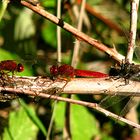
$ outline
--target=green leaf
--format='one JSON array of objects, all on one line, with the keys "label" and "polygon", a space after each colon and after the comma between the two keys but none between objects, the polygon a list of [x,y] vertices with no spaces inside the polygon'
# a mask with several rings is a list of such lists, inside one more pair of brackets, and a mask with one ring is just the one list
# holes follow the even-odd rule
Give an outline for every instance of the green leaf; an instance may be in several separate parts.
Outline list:
[{"label": "green leaf", "polygon": [[22,8],[24,9],[19,13],[19,15],[16,19],[15,23],[14,34],[15,44],[13,45],[16,52],[19,52],[22,57],[24,57],[24,54],[36,54],[36,40],[33,40],[33,38],[35,35],[35,25],[33,21],[33,11],[30,10],[26,8]]},{"label": "green leaf", "polygon": [[[99,132],[99,131],[97,127],[97,122],[95,118],[89,113],[85,107],[79,105],[75,105],[71,104],[71,128],[72,136],[73,140],[77,140],[78,139],[82,140],[87,139],[85,140],[91,139],[95,134],[96,136]],[[54,117],[55,122],[56,130],[60,130],[62,131],[64,127],[65,117],[64,119],[65,109],[65,102],[58,102],[57,105],[55,115],[55,119]]]},{"label": "green leaf", "polygon": [[37,116],[34,110],[32,109],[34,108],[29,108],[28,105],[27,106],[23,100],[20,100],[20,102],[22,106],[26,112],[28,116],[36,125],[42,132],[44,135],[45,137],[47,133],[45,128],[41,121],[40,120]]},{"label": "green leaf", "polygon": [[94,116],[86,109],[88,108],[78,105],[73,105],[72,103],[71,108],[71,128],[72,136],[73,140],[90,140],[95,136],[98,134],[99,134],[98,123]]},{"label": "green leaf", "polygon": [[40,1],[43,6],[46,7],[55,7],[56,3],[56,1],[55,0],[47,1],[42,0]]},{"label": "green leaf", "polygon": [[56,124],[56,129],[62,130],[64,126],[64,121],[65,117],[64,119],[65,108],[65,104],[67,103],[63,102],[58,102],[56,106],[55,113],[55,115],[54,120]]},{"label": "green leaf", "polygon": [[3,17],[8,5],[9,1],[10,0],[1,0],[0,5],[0,23],[2,18]]},{"label": "green leaf", "polygon": [[[97,127],[97,123],[96,119],[92,116],[93,115],[89,113],[85,107],[79,105],[75,105],[71,104],[71,128],[72,136],[73,140],[80,139],[80,140],[85,139],[87,140],[92,138],[93,136],[98,134],[99,132],[98,128]],[[60,130],[62,131],[64,127],[65,117],[64,119],[65,109],[65,104],[67,103],[63,102],[59,102],[57,105],[55,115],[55,119],[54,117],[55,122],[56,130]]]},{"label": "green leaf", "polygon": [[[9,115],[9,125],[5,128],[3,138],[3,140],[31,140],[35,139],[38,131],[38,128],[37,127],[33,122],[28,116],[25,110],[23,109],[25,108],[20,107],[19,110],[15,111],[16,112],[11,112]],[[28,106],[28,108],[32,109],[33,108]]]},{"label": "green leaf", "polygon": [[15,40],[21,40],[26,39],[34,35],[35,33],[35,28],[32,17],[33,13],[32,11],[26,8],[24,8],[20,13],[20,14],[17,19],[15,25],[15,34],[14,36]]},{"label": "green leaf", "polygon": [[[98,120],[88,111],[86,107],[79,105],[77,105],[71,104],[71,118],[70,120],[71,126],[72,140],[90,140],[95,137],[99,137],[105,140],[108,139],[113,140],[113,138],[109,136],[105,133],[100,131],[100,126],[99,128]],[[62,132],[64,128],[65,118],[65,112],[66,102],[58,102],[55,111],[55,115],[54,119],[55,123],[55,130],[59,132]],[[76,96],[75,99],[77,99]]]},{"label": "green leaf", "polygon": [[49,22],[46,22],[48,23],[43,26],[44,28],[42,30],[42,36],[46,43],[50,45],[51,46],[56,47],[57,42],[56,39],[57,41],[56,36],[56,25],[53,24]]}]

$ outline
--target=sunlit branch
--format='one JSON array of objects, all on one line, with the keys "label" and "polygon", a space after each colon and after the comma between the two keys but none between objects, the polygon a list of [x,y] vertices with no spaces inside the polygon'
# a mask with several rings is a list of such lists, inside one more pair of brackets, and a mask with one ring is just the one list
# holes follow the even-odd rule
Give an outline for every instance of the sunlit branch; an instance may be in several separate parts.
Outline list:
[{"label": "sunlit branch", "polygon": [[29,90],[18,89],[8,88],[1,87],[1,91],[6,91],[16,93],[17,95],[22,94],[30,96],[36,96],[44,98],[48,98],[51,99],[49,98],[56,100],[67,102],[74,104],[81,105],[92,108],[104,114],[109,117],[114,118],[116,120],[118,120],[128,124],[132,126],[140,129],[140,125],[128,120],[113,113],[112,113],[109,111],[105,109],[104,109],[101,107],[96,103],[87,102],[78,100],[71,99],[57,96],[55,95],[51,95],[50,97],[50,94],[39,92],[38,94],[33,91]]},{"label": "sunlit branch", "polygon": [[131,3],[131,11],[130,22],[130,26],[129,41],[127,55],[127,57],[126,57],[129,62],[131,63],[133,58],[133,55],[135,47],[136,34],[137,30],[137,24],[138,12],[139,0],[132,0]]},{"label": "sunlit branch", "polygon": [[[140,82],[133,81],[129,81],[129,84],[126,85],[124,79],[113,80],[113,79],[108,77],[106,78],[72,78],[72,79],[68,81],[61,79],[57,79],[53,81],[48,77],[49,78],[35,77],[14,77],[12,81],[5,84],[6,85],[5,88],[13,86],[14,89],[29,90],[37,92],[35,93],[43,92],[51,94],[51,91],[53,94],[53,91],[58,90],[62,91],[61,92],[61,93],[74,94],[84,94],[103,95],[101,94],[108,95],[115,95],[116,93],[119,95],[125,96],[129,96],[133,95],[137,97],[139,97],[140,95]],[[4,88],[2,87],[0,87],[0,90]],[[63,85],[65,85],[66,83],[66,86]]]}]

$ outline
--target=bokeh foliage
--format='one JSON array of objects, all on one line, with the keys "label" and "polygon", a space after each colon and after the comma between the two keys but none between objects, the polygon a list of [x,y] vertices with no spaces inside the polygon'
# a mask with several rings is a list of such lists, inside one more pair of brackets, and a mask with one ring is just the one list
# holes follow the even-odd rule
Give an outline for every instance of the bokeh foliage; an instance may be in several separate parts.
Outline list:
[{"label": "bokeh foliage", "polygon": [[[55,60],[57,60],[57,49],[56,26],[54,24],[21,5],[19,1],[11,0],[6,9],[0,23],[0,60],[12,59],[21,62],[25,65],[25,71],[19,75],[28,76],[47,75],[48,71],[48,66]],[[18,106],[13,106],[12,101],[8,102],[0,103],[0,110],[5,110],[8,108],[14,108],[12,112],[11,109],[5,119],[1,116],[0,134],[3,136],[4,140],[12,140],[14,136],[14,140],[24,139],[28,140],[33,139],[45,139],[45,137],[51,116],[51,110],[53,107],[53,102],[48,103],[47,99],[40,99],[36,102],[25,98],[26,105],[23,101],[19,102]],[[130,4],[128,0],[107,0],[109,1],[99,0],[93,1],[87,0],[87,3],[97,12],[118,26],[127,36],[122,35],[114,29],[109,27],[106,23],[98,17],[87,12],[87,16],[90,24],[84,24],[82,30],[87,34],[107,45],[109,47],[113,47],[114,44],[116,48],[121,54],[126,54],[128,39],[127,35],[129,28]],[[87,140],[99,138],[105,140],[121,139],[130,137],[132,129],[124,124],[118,124],[114,121],[104,116],[99,113],[84,107],[77,105],[72,105],[71,110],[71,128],[73,140]],[[94,69],[98,71],[102,71],[107,72],[113,61],[111,58],[85,43],[81,42],[78,67],[84,69]],[[51,134],[52,139],[57,139],[58,136],[62,140],[63,135],[65,107],[65,103],[59,102],[56,109],[54,126]],[[62,29],[62,62],[70,64],[72,57],[75,37]],[[63,20],[75,27],[77,27],[77,22],[74,14],[70,6],[68,9],[65,2],[63,0],[62,16]],[[56,0],[46,1],[40,0],[41,5],[48,11],[56,16]],[[90,97],[83,98],[88,101],[95,101],[95,99]],[[0,1],[1,11],[2,12],[3,1]],[[140,24],[138,24],[138,35],[139,37]],[[117,106],[114,108],[122,108],[122,105]],[[8,120],[6,126],[2,123]],[[72,6],[70,1],[65,1]]]}]

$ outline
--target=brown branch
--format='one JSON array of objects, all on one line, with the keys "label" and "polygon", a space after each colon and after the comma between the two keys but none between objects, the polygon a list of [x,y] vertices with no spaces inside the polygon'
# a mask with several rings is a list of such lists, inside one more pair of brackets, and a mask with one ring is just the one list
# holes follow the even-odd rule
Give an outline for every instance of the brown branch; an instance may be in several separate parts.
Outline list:
[{"label": "brown branch", "polygon": [[[44,98],[54,99],[56,100],[63,101],[75,104],[86,106],[94,109],[100,112],[101,112],[107,116],[114,118],[114,119],[122,121],[130,125],[135,127],[140,128],[139,124],[137,124],[119,116],[108,111],[97,105],[99,104],[82,101],[72,99],[61,97],[58,96],[61,91],[65,92],[79,94],[90,94],[88,93],[95,94],[115,94],[119,92],[120,95],[126,95],[126,96],[130,95],[139,96],[140,94],[140,82],[131,81],[130,80],[128,85],[124,85],[125,81],[121,79],[117,80],[113,80],[109,78],[73,78],[65,87],[64,86],[66,84],[66,81],[58,79],[59,80],[53,81],[49,79],[51,78],[33,77],[14,77],[12,78],[8,77],[11,78],[7,81],[2,81],[5,83],[5,87],[1,86],[0,89],[1,93],[5,93],[6,91],[6,95],[9,96],[8,93],[14,94],[19,96],[23,94],[29,96],[36,96]],[[64,88],[64,90],[63,91],[63,86]]]},{"label": "brown branch", "polygon": [[[116,94],[124,96],[130,96],[132,95],[138,97],[140,96],[140,82],[133,81],[129,81],[129,84],[126,85],[124,79],[113,80],[113,79],[108,77],[106,78],[74,78],[72,79],[68,82],[62,79],[57,79],[54,81],[53,82],[50,78],[34,77],[13,77],[11,81],[8,81],[4,84],[7,86],[4,86],[5,89],[11,87],[13,88],[13,92],[15,90],[24,90],[33,91],[37,94],[36,95],[41,92],[51,94],[55,92],[58,93],[77,94],[88,94],[99,95],[103,94],[110,95],[116,95]],[[3,88],[1,85],[0,90],[0,91],[4,89]]]},{"label": "brown branch", "polygon": [[64,22],[55,16],[50,13],[46,11],[40,6],[36,5],[32,5],[32,4],[22,0],[21,3],[22,5],[27,7],[36,13],[37,13],[43,17],[47,19],[57,25],[61,27],[65,30],[73,34],[77,39],[82,40],[93,46],[102,51],[107,53],[110,56],[120,62],[122,62],[122,58],[123,59],[125,58],[120,54],[114,50],[111,49],[106,46],[99,41],[90,37],[87,35],[77,30],[77,29],[65,22]]},{"label": "brown branch", "polygon": [[[119,120],[130,125],[139,129],[140,129],[140,125],[128,120],[113,113],[112,113],[109,111],[105,109],[104,109],[101,107],[96,103],[92,103],[78,100],[71,99],[57,96],[55,95],[51,95],[50,97],[50,94],[42,93],[41,92],[37,95],[40,97],[47,98],[55,99],[56,100],[63,101],[75,104],[86,106],[96,110],[104,114],[109,117],[113,118],[117,120]],[[19,94],[23,94],[27,95],[36,96],[36,93],[34,91],[28,90],[16,89],[4,87],[1,87],[1,91],[6,91],[16,93],[17,95]]]},{"label": "brown branch", "polygon": [[[97,18],[103,22],[107,25],[112,29],[114,30],[119,34],[124,36],[125,35],[123,30],[115,23],[108,18],[107,18],[98,12],[95,10],[97,9],[95,9],[87,3],[86,4],[85,8],[88,13],[89,11],[89,13]],[[81,2],[81,0],[77,0],[77,3],[80,4]]]}]

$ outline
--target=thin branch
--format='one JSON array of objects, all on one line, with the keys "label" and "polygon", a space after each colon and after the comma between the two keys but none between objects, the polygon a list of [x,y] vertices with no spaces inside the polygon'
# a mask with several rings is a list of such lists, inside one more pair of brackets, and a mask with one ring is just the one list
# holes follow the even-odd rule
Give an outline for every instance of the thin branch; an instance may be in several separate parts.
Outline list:
[{"label": "thin branch", "polygon": [[[76,68],[76,66],[79,60],[78,57],[79,59],[79,52],[80,46],[80,42],[81,41],[77,40],[75,42],[73,54],[72,63],[71,65],[75,68]],[[83,19],[85,10],[85,6],[86,0],[82,0],[81,7],[81,11],[80,9],[79,15],[77,19],[78,23],[77,29],[80,31],[82,30]]]},{"label": "thin branch", "polygon": [[[61,40],[61,29],[58,25],[57,27],[57,61],[60,62],[61,62],[62,57],[61,53],[62,55],[61,50],[62,45]],[[54,104],[51,118],[48,129],[48,135],[46,136],[46,140],[49,140],[50,138],[51,133],[53,125],[55,113],[56,111],[55,112],[57,105],[57,99]],[[57,16],[60,20],[61,16],[61,0],[58,0],[57,3]]]},{"label": "thin branch", "polygon": [[[116,31],[117,33],[121,35],[125,35],[124,32],[118,25],[108,18],[104,16],[98,12],[97,12],[95,8],[91,6],[87,3],[86,3],[85,7],[86,11],[97,18],[103,22],[112,29]],[[79,5],[81,2],[81,0],[76,0],[76,1]]]},{"label": "thin branch", "polygon": [[[86,106],[96,110],[104,114],[109,117],[116,119],[114,120],[119,120],[130,125],[139,129],[140,129],[140,125],[128,120],[113,113],[112,113],[109,111],[105,109],[104,109],[101,107],[96,103],[92,103],[78,100],[71,99],[57,96],[53,95],[49,96],[51,95],[46,93],[41,93],[41,91],[38,95],[39,97],[48,98],[54,99],[56,100],[63,101],[75,104],[80,105]],[[3,87],[2,86],[1,91],[6,91],[10,92],[9,91],[18,94],[16,95],[20,94],[24,94],[27,95],[36,96],[36,93],[34,91],[26,90],[16,89]]]},{"label": "thin branch", "polygon": [[27,2],[22,0],[21,3],[23,5],[34,11],[36,13],[37,13],[45,18],[49,20],[55,24],[59,26],[65,30],[71,33],[76,37],[78,38],[76,39],[82,40],[93,46],[102,51],[105,52],[110,56],[117,60],[117,61],[122,62],[122,59],[124,59],[124,56],[123,56],[114,50],[111,49],[106,46],[99,41],[90,37],[87,35],[77,30],[77,29],[65,22],[64,22],[55,16],[46,11],[40,6],[37,5],[37,6],[31,4]]},{"label": "thin branch", "polygon": [[138,12],[139,0],[132,0],[131,3],[131,10],[130,25],[130,33],[129,37],[130,35],[130,40],[128,46],[127,57],[126,57],[129,62],[131,63],[133,58],[133,55],[135,47],[136,34],[137,28],[137,22]]},{"label": "thin branch", "polygon": [[[62,57],[61,54],[61,49],[62,45],[61,40],[61,29],[58,25],[57,28],[57,56],[58,62],[61,62]],[[61,16],[61,0],[58,0],[57,3],[57,18],[59,18],[60,20]]]}]

